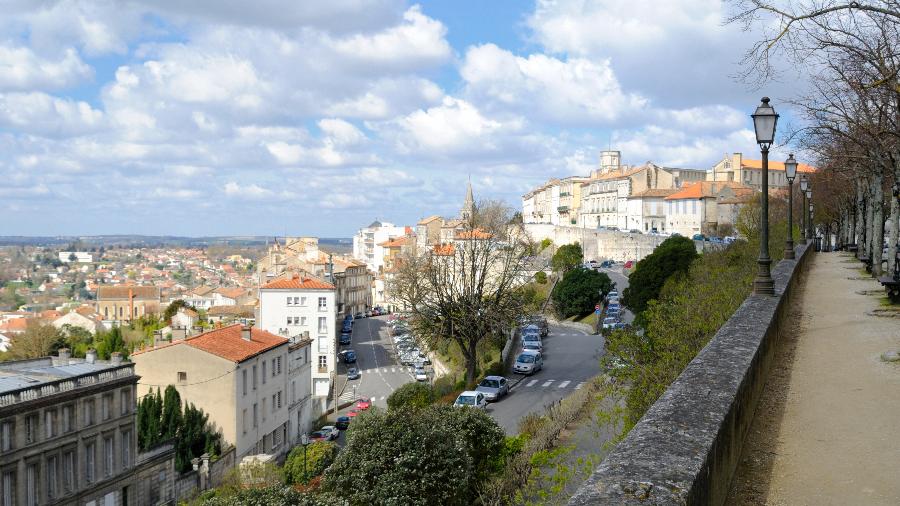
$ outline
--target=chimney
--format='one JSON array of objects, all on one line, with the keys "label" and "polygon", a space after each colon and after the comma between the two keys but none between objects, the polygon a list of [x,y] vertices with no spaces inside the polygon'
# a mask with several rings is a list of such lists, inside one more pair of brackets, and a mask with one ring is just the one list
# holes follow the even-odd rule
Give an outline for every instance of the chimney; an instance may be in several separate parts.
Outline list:
[{"label": "chimney", "polygon": [[299,273],[296,273],[296,272],[292,274],[292,279],[295,280],[299,280],[300,278]]},{"label": "chimney", "polygon": [[58,359],[53,362],[58,362],[58,365],[68,365],[70,356],[70,348],[60,348],[58,351]]},{"label": "chimney", "polygon": [[122,361],[122,354],[119,352],[113,352],[112,351],[110,360],[113,365],[121,365]]},{"label": "chimney", "polygon": [[86,362],[91,364],[95,363],[97,357],[96,350],[92,348],[91,348],[86,351],[86,355],[85,360]]},{"label": "chimney", "polygon": [[241,327],[241,338],[246,341],[251,341],[251,329],[252,327],[245,325]]}]

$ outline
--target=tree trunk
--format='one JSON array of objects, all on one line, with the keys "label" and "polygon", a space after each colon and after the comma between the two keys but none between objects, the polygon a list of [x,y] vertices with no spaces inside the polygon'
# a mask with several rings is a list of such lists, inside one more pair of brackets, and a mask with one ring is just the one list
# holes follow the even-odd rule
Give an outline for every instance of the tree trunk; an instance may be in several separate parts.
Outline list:
[{"label": "tree trunk", "polygon": [[873,230],[872,239],[872,275],[877,278],[881,276],[882,272],[883,251],[884,237],[884,210],[883,187],[883,168],[879,165],[875,171],[873,179],[872,217],[872,226]]},{"label": "tree trunk", "polygon": [[466,388],[474,388],[476,379],[477,359],[477,342],[471,344],[471,346],[461,347],[465,361],[466,373]]},{"label": "tree trunk", "polygon": [[889,221],[891,228],[889,236],[888,253],[888,271],[887,275],[892,276],[895,271],[896,267],[897,244],[900,239],[900,215],[900,202],[891,194],[890,199],[891,203],[890,208],[890,216]]},{"label": "tree trunk", "polygon": [[866,201],[867,205],[866,214],[867,212],[866,235],[866,240],[867,248],[866,255],[871,263],[873,257],[874,241],[874,232],[875,228],[874,223],[874,211],[877,203],[874,199],[874,186],[872,180],[870,180]]},{"label": "tree trunk", "polygon": [[864,256],[865,244],[864,234],[865,210],[865,203],[862,183],[858,178],[856,181],[857,191],[855,215],[855,233],[854,242],[857,246],[857,258]]}]

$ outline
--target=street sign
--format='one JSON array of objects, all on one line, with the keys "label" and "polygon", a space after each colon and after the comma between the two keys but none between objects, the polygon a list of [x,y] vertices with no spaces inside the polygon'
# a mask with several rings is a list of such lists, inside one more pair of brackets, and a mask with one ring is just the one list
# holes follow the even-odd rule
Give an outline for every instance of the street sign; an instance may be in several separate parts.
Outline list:
[{"label": "street sign", "polygon": [[595,307],[595,311],[600,311],[601,307],[599,304],[596,304]]}]

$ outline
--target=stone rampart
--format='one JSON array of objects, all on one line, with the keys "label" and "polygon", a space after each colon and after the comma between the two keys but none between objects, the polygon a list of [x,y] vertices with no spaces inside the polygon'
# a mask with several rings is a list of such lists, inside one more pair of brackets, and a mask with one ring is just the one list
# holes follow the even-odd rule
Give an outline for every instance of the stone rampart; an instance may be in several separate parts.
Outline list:
[{"label": "stone rampart", "polygon": [[592,505],[720,505],[724,503],[747,431],[750,426],[773,359],[776,342],[786,326],[785,321],[799,278],[812,252],[806,245],[797,247],[797,260],[783,260],[773,268],[776,296],[750,295],[616,448],[605,458],[569,502],[569,506]]},{"label": "stone rampart", "polygon": [[[668,237],[667,236],[592,229],[544,224],[526,224],[525,228],[537,243],[546,238],[550,238],[556,246],[577,242],[581,244],[583,248],[585,259],[601,261],[608,259],[623,262],[630,260],[639,260],[647,256]],[[712,243],[700,241],[694,241],[698,252],[702,253],[705,248],[717,247]]]}]

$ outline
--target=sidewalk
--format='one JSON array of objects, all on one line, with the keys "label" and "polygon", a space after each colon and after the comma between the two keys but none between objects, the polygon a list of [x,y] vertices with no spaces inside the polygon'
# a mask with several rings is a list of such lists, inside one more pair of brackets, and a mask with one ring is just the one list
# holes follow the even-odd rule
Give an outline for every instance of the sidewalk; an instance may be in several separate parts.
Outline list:
[{"label": "sidewalk", "polygon": [[900,453],[900,364],[881,361],[882,352],[900,349],[900,318],[874,315],[886,294],[879,283],[860,272],[863,266],[846,253],[818,253],[813,258],[799,294],[798,302],[791,310],[785,337],[778,345],[772,371],[759,405],[733,482],[728,504],[809,505],[900,504],[900,480],[897,475]]}]

